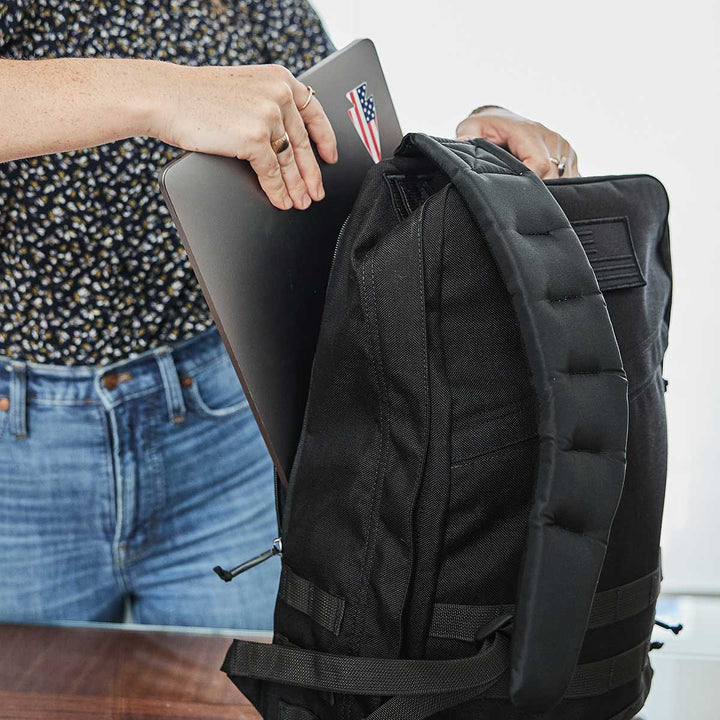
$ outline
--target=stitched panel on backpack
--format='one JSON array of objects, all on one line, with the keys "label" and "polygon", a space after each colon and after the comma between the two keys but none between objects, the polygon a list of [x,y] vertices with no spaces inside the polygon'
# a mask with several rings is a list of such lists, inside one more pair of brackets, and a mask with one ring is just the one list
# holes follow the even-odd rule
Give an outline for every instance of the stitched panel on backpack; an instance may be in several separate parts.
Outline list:
[{"label": "stitched panel on backpack", "polygon": [[442,567],[436,601],[475,604],[515,602],[519,570],[526,539],[528,517],[537,469],[537,401],[519,328],[510,298],[483,238],[455,190],[450,190],[446,209],[442,296],[442,328],[446,368],[453,400],[451,496]]}]

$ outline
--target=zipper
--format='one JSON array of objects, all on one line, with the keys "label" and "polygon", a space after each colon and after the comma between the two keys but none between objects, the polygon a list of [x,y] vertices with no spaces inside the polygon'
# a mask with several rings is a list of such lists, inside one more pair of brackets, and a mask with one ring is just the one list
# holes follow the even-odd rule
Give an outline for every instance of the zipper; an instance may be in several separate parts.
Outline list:
[{"label": "zipper", "polygon": [[328,286],[329,286],[332,275],[333,270],[338,253],[340,244],[343,237],[344,233],[352,212],[351,211],[345,219],[340,229],[335,245],[334,249],[330,268],[328,276]]},{"label": "zipper", "polygon": [[659,627],[672,632],[673,634],[678,635],[684,628],[683,624],[679,623],[674,625],[669,624],[660,620],[656,618],[654,621],[654,624]]},{"label": "zipper", "polygon": [[[234,577],[251,569],[277,555],[282,555],[282,538],[278,536],[273,542],[271,548],[229,570],[224,569],[218,565],[213,568],[214,572],[225,582],[230,582]],[[275,490],[276,512],[278,523],[278,529],[282,537],[283,527],[286,519],[289,492],[291,483],[289,478],[286,492],[285,505],[281,513],[277,471],[275,471]],[[341,227],[335,245],[328,277],[328,286],[329,286],[342,238],[350,217],[351,212],[345,219]],[[301,434],[300,442],[296,454],[296,459],[299,455],[302,447],[303,434]],[[307,413],[307,404],[302,426],[304,430]]]},{"label": "zipper", "polygon": [[[301,427],[301,433],[293,463],[293,467],[288,478],[288,483],[285,492],[285,502],[281,513],[278,514],[283,518],[278,529],[281,535],[287,536],[287,525],[290,507],[291,491],[293,484],[293,477],[295,470],[295,466],[302,453],[305,437],[305,430],[307,419],[309,402],[310,398],[308,394]],[[351,211],[344,220],[337,237],[330,266],[326,288],[326,294],[330,285],[340,246],[346,228],[353,211]],[[325,314],[325,310],[323,310],[321,322],[321,328]],[[277,491],[276,485],[276,498],[278,498]],[[311,384],[312,382],[312,372],[311,374]]]},{"label": "zipper", "polygon": [[271,548],[260,554],[244,562],[228,571],[219,566],[215,566],[213,570],[223,581],[228,582],[238,575],[245,572],[277,555],[282,555],[282,539],[278,537],[273,542]]},{"label": "zipper", "polygon": [[[278,533],[278,537],[282,538],[283,534],[282,528],[283,524],[284,504],[283,500],[287,497],[287,488],[283,485],[276,467],[273,467],[274,496],[276,519]],[[283,498],[283,493],[285,494]]]}]

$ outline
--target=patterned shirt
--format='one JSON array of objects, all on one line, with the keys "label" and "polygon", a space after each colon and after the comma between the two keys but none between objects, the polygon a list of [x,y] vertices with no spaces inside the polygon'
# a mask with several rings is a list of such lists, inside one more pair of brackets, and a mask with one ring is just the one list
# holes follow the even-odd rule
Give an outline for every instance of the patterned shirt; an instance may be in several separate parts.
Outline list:
[{"label": "patterned shirt", "polygon": [[[65,364],[102,364],[123,359],[156,346],[182,340],[212,325],[210,315],[159,191],[158,168],[182,152],[152,138],[134,138],[89,149],[32,158],[0,164],[0,355],[42,363]],[[145,58],[191,65],[281,63],[297,74],[335,50],[316,14],[305,0],[225,0],[221,10],[210,0],[11,0],[0,3],[0,58],[23,59],[70,57]]]}]

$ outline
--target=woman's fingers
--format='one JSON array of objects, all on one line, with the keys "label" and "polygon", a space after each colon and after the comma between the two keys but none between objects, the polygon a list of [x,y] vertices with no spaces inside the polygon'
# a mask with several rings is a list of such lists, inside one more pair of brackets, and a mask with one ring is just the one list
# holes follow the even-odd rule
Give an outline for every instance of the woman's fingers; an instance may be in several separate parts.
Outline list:
[{"label": "woman's fingers", "polygon": [[299,112],[310,138],[315,144],[322,159],[331,164],[335,163],[338,158],[336,136],[318,98],[310,93],[307,86],[295,78],[291,76],[293,81],[292,87],[294,103]]},{"label": "woman's fingers", "polygon": [[[186,67],[171,65],[168,76],[172,73],[172,105],[157,124],[155,137],[188,150],[240,158],[249,160],[259,179],[261,186],[275,206],[281,208],[307,208],[312,200],[321,200],[324,196],[321,172],[310,141],[316,141],[320,157],[331,164],[338,159],[335,135],[319,101],[285,68],[279,65]],[[273,148],[273,141],[281,140],[287,131],[290,146],[277,153],[278,143]]]},{"label": "woman's fingers", "polygon": [[331,163],[337,161],[337,152],[335,135],[320,103],[307,87],[290,75],[292,92],[290,101],[283,105],[285,126],[291,141],[298,169],[305,183],[309,196],[314,200],[319,201],[325,196],[321,171],[312,148],[311,139],[315,141],[320,155],[324,160]]},{"label": "woman's fingers", "polygon": [[[273,139],[280,139],[286,131],[290,144],[288,148],[277,154],[277,159],[286,188],[296,208],[305,210],[313,200],[319,201],[326,195],[322,183],[322,175],[312,148],[309,131],[306,122],[310,122],[321,129],[317,133],[323,140],[324,145],[322,152],[332,157],[333,163],[337,156],[334,133],[320,104],[309,92],[306,86],[301,83],[284,68],[276,68],[281,83],[277,90],[277,100],[281,116],[282,127],[276,127],[273,132]],[[298,109],[304,105],[303,110]]]},{"label": "woman's fingers", "polygon": [[310,137],[315,144],[322,159],[329,164],[333,164],[337,162],[338,156],[336,136],[319,100],[314,95],[309,104],[301,113],[304,122]]},{"label": "woman's fingers", "polygon": [[524,132],[514,133],[510,132],[507,137],[507,145],[510,152],[520,159],[523,163],[540,177],[546,179],[557,176],[557,166],[552,162],[550,151],[541,133],[537,128],[526,128]]},{"label": "woman's fingers", "polygon": [[564,177],[579,177],[577,166],[577,156],[574,150],[568,142],[561,136],[551,131],[546,131],[548,135],[546,143],[548,147],[552,147],[553,140],[555,143],[555,153],[551,155],[551,161],[553,165],[553,171],[543,178],[546,179]]},{"label": "woman's fingers", "polygon": [[274,152],[269,141],[257,143],[256,148],[253,152],[243,156],[247,158],[257,175],[262,188],[274,206],[280,209],[290,209],[293,205],[293,201],[288,192],[278,160],[278,156]]},{"label": "woman's fingers", "polygon": [[565,157],[562,177],[575,177],[579,175],[577,167],[577,155],[571,146],[562,136],[539,123],[531,121],[503,108],[492,106],[485,106],[463,120],[458,126],[456,131],[458,139],[465,139],[471,137],[483,137],[494,143],[505,147],[541,178],[548,179],[560,177],[560,169]]},{"label": "woman's fingers", "polygon": [[[287,148],[277,153],[277,159],[287,191],[292,199],[296,208],[301,209],[305,209],[310,205],[311,199],[307,192],[307,187],[297,163],[297,158],[302,152],[295,144],[293,136],[288,131],[289,143]],[[286,130],[281,128],[276,131],[277,136],[275,140],[281,140],[284,136]]]},{"label": "woman's fingers", "polygon": [[297,169],[309,196],[313,200],[320,201],[324,196],[324,191],[322,183],[322,175],[311,146],[309,135],[298,108],[294,105],[285,108],[284,122],[286,130],[290,139]]},{"label": "woman's fingers", "polygon": [[564,174],[567,163],[567,158],[563,149],[564,140],[560,136],[553,133],[548,133],[542,133],[548,158],[550,162],[550,170],[544,175],[537,174],[544,180],[553,180],[560,177],[560,167]]}]

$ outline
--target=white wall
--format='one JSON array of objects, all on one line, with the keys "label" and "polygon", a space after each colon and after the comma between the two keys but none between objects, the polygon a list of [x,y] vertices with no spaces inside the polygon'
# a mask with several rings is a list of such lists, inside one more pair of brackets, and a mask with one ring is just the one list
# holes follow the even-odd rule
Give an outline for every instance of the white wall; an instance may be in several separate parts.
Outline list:
[{"label": "white wall", "polygon": [[399,2],[372,0],[314,0],[338,48],[358,36],[375,40],[403,128],[452,137],[456,124],[476,105],[494,103],[539,120],[562,133],[576,147],[583,175],[648,172],[663,180],[670,195],[675,284],[671,340],[667,360],[670,460],[663,543],[665,591],[720,592],[720,437],[717,426],[720,419],[720,368],[716,285],[720,280],[720,122],[720,1],[694,0],[670,3],[663,0],[606,0],[599,4],[575,0],[482,2],[422,0]]}]

